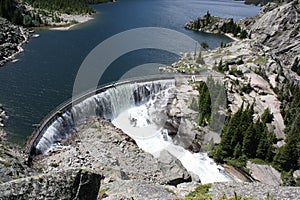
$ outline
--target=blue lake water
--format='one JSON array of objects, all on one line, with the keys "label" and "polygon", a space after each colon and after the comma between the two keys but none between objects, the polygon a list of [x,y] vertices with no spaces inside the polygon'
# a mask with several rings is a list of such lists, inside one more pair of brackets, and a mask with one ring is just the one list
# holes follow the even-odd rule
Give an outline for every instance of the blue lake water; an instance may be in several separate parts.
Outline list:
[{"label": "blue lake water", "polygon": [[[194,32],[185,30],[183,25],[190,20],[203,15],[208,11],[213,15],[224,17],[232,17],[236,20],[249,16],[257,15],[259,7],[245,5],[240,1],[218,0],[119,0],[118,2],[92,6],[97,12],[92,20],[84,24],[75,27],[67,31],[38,31],[41,37],[31,39],[29,43],[24,46],[24,52],[17,56],[18,62],[14,63],[9,63],[0,69],[0,102],[5,108],[10,117],[8,121],[6,129],[9,133],[9,140],[20,144],[24,143],[26,137],[30,135],[34,128],[32,125],[38,123],[49,112],[61,103],[71,97],[74,81],[78,70],[81,64],[90,51],[107,38],[126,30],[143,27],[161,27],[179,31],[200,42],[206,41],[211,49],[219,46],[221,42],[230,42],[230,38],[220,35]],[[125,73],[135,66],[147,63],[160,63],[169,65],[178,59],[176,55],[157,50],[149,49],[130,52],[122,56],[114,62],[105,73],[99,84],[105,83],[117,80]],[[133,76],[138,76],[159,73],[156,66],[148,69],[136,72]]]}]

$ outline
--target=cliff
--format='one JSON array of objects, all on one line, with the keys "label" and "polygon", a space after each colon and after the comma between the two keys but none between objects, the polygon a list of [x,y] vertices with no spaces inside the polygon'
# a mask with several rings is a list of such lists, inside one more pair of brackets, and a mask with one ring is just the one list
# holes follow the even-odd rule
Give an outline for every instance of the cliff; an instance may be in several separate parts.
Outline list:
[{"label": "cliff", "polygon": [[[257,48],[263,51],[266,56],[270,56],[276,63],[280,69],[276,70],[279,72],[279,70],[283,70],[285,76],[289,79],[294,81],[299,81],[299,77],[295,73],[291,71],[292,66],[296,64],[299,69],[299,63],[295,63],[300,59],[299,51],[300,52],[300,5],[300,1],[295,0],[288,3],[284,4],[280,6],[274,3],[269,3],[267,6],[263,7],[258,15],[253,17],[247,18],[241,21],[244,28],[248,31],[251,36],[253,43],[254,48]],[[270,71],[271,66],[266,66],[266,71]]]}]

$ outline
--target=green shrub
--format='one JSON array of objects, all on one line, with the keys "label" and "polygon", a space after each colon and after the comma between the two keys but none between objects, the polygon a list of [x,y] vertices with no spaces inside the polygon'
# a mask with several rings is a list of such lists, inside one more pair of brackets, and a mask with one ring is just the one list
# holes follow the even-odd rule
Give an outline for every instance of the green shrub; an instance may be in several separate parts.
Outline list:
[{"label": "green shrub", "polygon": [[109,195],[105,192],[110,189],[107,187],[105,188],[100,189],[98,194],[101,196],[101,200],[103,198],[107,198]]},{"label": "green shrub", "polygon": [[2,164],[6,167],[11,167],[13,165],[9,162],[5,161],[1,161]]},{"label": "green shrub", "polygon": [[56,168],[60,165],[57,163],[51,163],[50,166],[54,168]]}]

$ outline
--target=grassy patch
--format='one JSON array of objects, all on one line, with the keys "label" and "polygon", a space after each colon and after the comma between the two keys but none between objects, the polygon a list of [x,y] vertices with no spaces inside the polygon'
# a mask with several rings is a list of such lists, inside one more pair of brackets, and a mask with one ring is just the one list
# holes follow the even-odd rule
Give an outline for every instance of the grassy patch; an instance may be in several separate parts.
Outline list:
[{"label": "grassy patch", "polygon": [[241,158],[239,159],[227,158],[223,160],[227,161],[226,162],[238,168],[244,168],[246,165],[246,159]]},{"label": "grassy patch", "polygon": [[57,163],[51,163],[50,166],[54,168],[56,168],[60,165]]},{"label": "grassy patch", "polygon": [[100,132],[101,130],[101,126],[98,124],[94,124],[90,127],[96,129],[98,129]]},{"label": "grassy patch", "polygon": [[206,195],[209,191],[210,187],[211,189],[211,184],[203,184],[205,185],[200,185],[192,192],[187,195],[187,197],[196,197],[200,194],[202,195]]},{"label": "grassy patch", "polygon": [[257,65],[265,65],[266,64],[266,60],[263,56],[259,55],[257,55],[257,59],[253,62]]},{"label": "grassy patch", "polygon": [[243,72],[240,70],[238,70],[238,69],[234,67],[235,68],[230,69],[229,72],[230,75],[234,75],[239,77],[243,76]]},{"label": "grassy patch", "polygon": [[166,191],[171,194],[176,195],[174,191],[173,190],[169,188],[165,188]]},{"label": "grassy patch", "polygon": [[3,161],[0,162],[6,167],[11,167],[13,165],[9,162]]},{"label": "grassy patch", "polygon": [[212,199],[210,194],[208,194],[210,187],[211,189],[211,184],[205,184],[203,185],[199,185],[199,186],[195,188],[195,190],[188,194],[185,198],[181,199],[175,199],[178,200],[207,200]]},{"label": "grassy patch", "polygon": [[109,195],[105,192],[110,189],[107,187],[105,188],[100,189],[98,193],[101,199],[103,198],[107,198],[108,196]]},{"label": "grassy patch", "polygon": [[258,158],[253,158],[255,159],[249,159],[249,161],[251,161],[253,163],[261,165],[270,165],[272,164],[268,162]]}]

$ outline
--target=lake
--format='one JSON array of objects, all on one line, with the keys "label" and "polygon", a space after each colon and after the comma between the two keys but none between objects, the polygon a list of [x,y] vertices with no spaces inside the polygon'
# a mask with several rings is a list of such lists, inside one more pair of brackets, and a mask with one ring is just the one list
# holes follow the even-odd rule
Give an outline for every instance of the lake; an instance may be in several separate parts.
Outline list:
[{"label": "lake", "polygon": [[[206,0],[121,0],[117,2],[92,6],[97,12],[92,20],[84,24],[76,26],[68,31],[37,31],[40,37],[31,39],[29,43],[24,46],[25,51],[16,57],[19,61],[15,63],[8,63],[0,69],[0,103],[4,105],[9,117],[6,129],[8,133],[8,139],[19,144],[23,144],[26,138],[34,129],[34,124],[38,124],[45,115],[64,101],[71,97],[74,81],[78,70],[86,56],[100,43],[111,36],[130,29],[144,27],[159,27],[171,29],[185,34],[199,42],[207,42],[210,48],[217,48],[221,42],[228,43],[230,39],[221,35],[196,32],[185,30],[184,25],[188,21],[204,15],[208,11],[213,15],[224,17],[233,17],[235,21],[248,16],[256,15],[259,11],[259,7],[246,5],[240,1],[218,0],[212,1]],[[149,49],[145,49],[125,54],[114,61],[105,73],[99,84],[102,84],[117,80],[135,66],[147,63],[158,63],[169,65],[177,60],[178,56],[164,51]],[[159,73],[158,66],[135,72],[132,76],[138,76]]]}]

